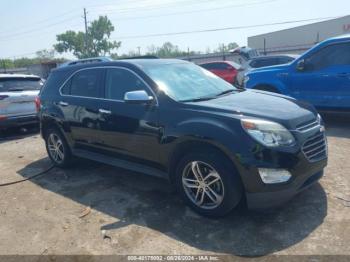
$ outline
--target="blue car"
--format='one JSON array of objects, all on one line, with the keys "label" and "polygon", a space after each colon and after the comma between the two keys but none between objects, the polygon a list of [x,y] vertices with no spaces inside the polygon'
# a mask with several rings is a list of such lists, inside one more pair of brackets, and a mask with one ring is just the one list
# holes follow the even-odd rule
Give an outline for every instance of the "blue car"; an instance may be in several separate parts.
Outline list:
[{"label": "blue car", "polygon": [[293,97],[299,100],[307,101],[320,110],[329,111],[350,111],[350,35],[346,35],[325,40],[317,45],[289,64],[259,68],[248,73],[245,78],[245,87],[248,88],[274,92]]}]

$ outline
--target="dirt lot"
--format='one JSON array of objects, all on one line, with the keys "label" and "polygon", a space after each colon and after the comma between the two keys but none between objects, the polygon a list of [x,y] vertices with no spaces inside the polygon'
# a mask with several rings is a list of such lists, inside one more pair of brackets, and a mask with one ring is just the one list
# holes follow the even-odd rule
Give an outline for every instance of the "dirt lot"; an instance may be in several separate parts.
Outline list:
[{"label": "dirt lot", "polygon": [[[350,254],[350,118],[338,118],[329,115],[326,120],[329,144],[329,164],[324,178],[317,184],[290,201],[285,207],[260,213],[248,211],[234,212],[225,218],[217,220],[206,219],[191,212],[171,190],[166,181],[83,160],[70,170],[53,169],[44,177],[8,187],[0,187],[0,254],[202,254],[206,253],[242,255],[293,254],[317,255],[328,254]],[[0,183],[16,180],[40,172],[50,166],[44,147],[44,143],[38,134],[30,134],[6,137],[0,140]]]}]

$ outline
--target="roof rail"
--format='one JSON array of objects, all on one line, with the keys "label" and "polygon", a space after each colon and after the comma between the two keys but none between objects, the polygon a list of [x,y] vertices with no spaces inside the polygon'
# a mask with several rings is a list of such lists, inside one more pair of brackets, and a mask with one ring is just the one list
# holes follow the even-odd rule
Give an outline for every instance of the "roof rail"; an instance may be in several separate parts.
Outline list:
[{"label": "roof rail", "polygon": [[122,58],[122,60],[137,59],[159,59],[159,57],[152,55],[145,55],[143,56],[136,56],[132,57]]},{"label": "roof rail", "polygon": [[102,62],[106,62],[115,61],[112,58],[108,57],[92,57],[94,58],[89,58],[77,60],[67,62],[60,65],[60,67],[71,66],[80,64],[93,63]]}]

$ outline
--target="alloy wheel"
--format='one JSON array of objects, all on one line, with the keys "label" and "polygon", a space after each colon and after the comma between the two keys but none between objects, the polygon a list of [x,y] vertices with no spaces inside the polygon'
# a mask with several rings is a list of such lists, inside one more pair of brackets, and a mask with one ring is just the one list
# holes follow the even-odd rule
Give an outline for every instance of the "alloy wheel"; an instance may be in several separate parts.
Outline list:
[{"label": "alloy wheel", "polygon": [[182,181],[183,187],[188,198],[197,206],[204,209],[213,209],[219,206],[222,202],[224,198],[224,187],[223,182],[220,175],[213,167],[206,163],[201,161],[193,161],[188,164],[184,169],[182,176]]},{"label": "alloy wheel", "polygon": [[64,160],[64,152],[63,143],[59,136],[57,134],[51,133],[48,138],[48,150],[52,158],[56,163],[61,164]]}]

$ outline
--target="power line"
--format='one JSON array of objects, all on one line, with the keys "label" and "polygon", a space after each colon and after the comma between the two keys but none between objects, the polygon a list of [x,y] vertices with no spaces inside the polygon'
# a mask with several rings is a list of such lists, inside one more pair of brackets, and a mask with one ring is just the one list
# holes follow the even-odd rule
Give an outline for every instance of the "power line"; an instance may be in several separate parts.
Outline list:
[{"label": "power line", "polygon": [[[34,32],[41,31],[44,29],[55,26],[60,25],[64,22],[76,20],[81,18],[75,16],[68,19],[62,20],[58,22],[47,25],[44,28],[42,27],[30,30],[21,32],[20,33],[16,33],[5,35],[1,35],[0,37],[2,38],[8,38],[15,37],[20,35],[29,34]],[[3,39],[5,40],[7,39]]]},{"label": "power line", "polygon": [[321,17],[323,18],[318,18],[299,20],[286,21],[282,22],[273,23],[259,24],[253,25],[237,26],[231,27],[217,28],[200,30],[186,31],[167,33],[150,34],[144,35],[139,35],[123,36],[117,38],[119,39],[130,39],[145,38],[156,37],[165,36],[180,35],[198,33],[214,32],[221,31],[233,30],[242,29],[254,28],[267,26],[280,25],[290,24],[294,23],[305,22],[320,20],[338,18],[340,17]]},{"label": "power line", "polygon": [[76,8],[69,11],[56,16],[55,16],[41,20],[38,21],[34,23],[29,26],[27,25],[18,27],[14,27],[6,30],[4,31],[0,31],[0,34],[8,32],[12,32],[16,30],[17,28],[21,29],[25,28],[29,28],[33,25],[42,24],[48,21],[50,22],[51,21],[55,18],[61,18],[70,14],[74,12],[76,12],[77,8]]},{"label": "power line", "polygon": [[[159,5],[146,5],[128,8],[120,9],[122,8],[110,9],[104,10],[103,14],[116,13],[128,13],[131,11],[137,11],[139,10],[143,12],[146,11],[162,9],[172,7],[179,5],[179,3],[181,4],[180,7],[187,6],[196,5],[211,2],[213,2],[213,0],[203,0],[199,2],[198,1],[194,2],[189,2],[186,0],[182,1],[178,1],[170,3]],[[91,11],[94,12],[102,12],[98,10],[94,10],[96,11]],[[117,12],[114,10],[118,10]]]},{"label": "power line", "polygon": [[134,20],[141,19],[154,18],[171,16],[175,15],[179,15],[196,13],[205,12],[209,12],[214,11],[221,10],[234,7],[243,7],[261,4],[265,4],[278,1],[280,0],[267,0],[265,1],[264,1],[252,3],[229,5],[219,7],[215,8],[210,8],[194,10],[190,11],[176,12],[169,13],[158,15],[145,16],[135,17],[127,17],[118,19],[114,19],[115,21]]},{"label": "power line", "polygon": [[[78,17],[74,15],[66,19],[60,20],[54,23],[49,24],[45,26],[35,27],[33,29],[22,31],[12,33],[3,35],[0,35],[0,42],[1,41],[5,41],[10,39],[8,38],[18,38],[18,36],[30,34],[37,32],[41,32],[47,28],[55,27],[65,22],[72,21],[79,19]],[[186,14],[216,10],[232,7],[246,6],[271,2],[277,1],[279,0],[266,0],[266,1],[250,3],[251,4],[233,5],[223,7],[207,9],[196,10],[192,11],[179,12],[155,16],[139,17],[134,17],[123,19],[117,19],[120,20],[129,20],[146,18],[159,17],[171,15],[182,14]],[[154,6],[149,6],[148,10],[169,7],[162,5],[163,6],[156,5],[152,5]],[[145,12],[145,7],[138,7],[136,8],[120,9],[120,11],[127,10],[131,11],[132,10],[136,10],[141,9]],[[71,11],[63,14],[63,16],[71,13],[77,9],[72,9]],[[41,21],[41,23],[45,21],[49,21],[51,19],[46,19]],[[213,0],[206,0],[207,3]],[[197,3],[188,3],[192,5]],[[180,2],[172,3],[173,4],[177,4]],[[200,2],[202,5],[204,0]],[[133,1],[136,2],[142,2],[140,1]],[[114,13],[120,13],[118,12],[111,12]],[[6,31],[4,31],[0,33],[1,34]],[[5,39],[1,39],[2,38],[7,38]],[[94,5],[97,6],[99,5]]]}]

